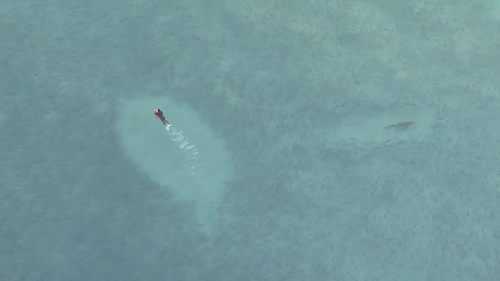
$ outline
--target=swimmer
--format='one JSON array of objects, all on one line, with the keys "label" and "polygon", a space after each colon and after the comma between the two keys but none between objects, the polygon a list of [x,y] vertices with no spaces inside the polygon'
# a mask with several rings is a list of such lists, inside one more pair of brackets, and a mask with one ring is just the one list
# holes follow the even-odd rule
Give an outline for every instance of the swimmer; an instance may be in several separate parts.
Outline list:
[{"label": "swimmer", "polygon": [[172,125],[165,117],[163,113],[160,109],[155,109],[154,111],[155,115],[164,125],[167,129],[171,127]]}]

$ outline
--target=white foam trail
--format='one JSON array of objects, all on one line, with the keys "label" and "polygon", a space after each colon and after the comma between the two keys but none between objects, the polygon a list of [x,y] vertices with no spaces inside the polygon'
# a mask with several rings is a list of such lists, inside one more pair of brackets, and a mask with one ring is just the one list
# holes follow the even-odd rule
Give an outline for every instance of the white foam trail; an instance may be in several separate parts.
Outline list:
[{"label": "white foam trail", "polygon": [[198,151],[195,145],[185,136],[184,136],[183,132],[174,128],[170,127],[167,131],[172,138],[172,140],[178,144],[179,148],[181,148],[185,154],[186,158],[183,164],[189,171],[191,175],[195,175],[200,174],[200,167],[204,165],[202,163],[198,163],[197,159]]}]

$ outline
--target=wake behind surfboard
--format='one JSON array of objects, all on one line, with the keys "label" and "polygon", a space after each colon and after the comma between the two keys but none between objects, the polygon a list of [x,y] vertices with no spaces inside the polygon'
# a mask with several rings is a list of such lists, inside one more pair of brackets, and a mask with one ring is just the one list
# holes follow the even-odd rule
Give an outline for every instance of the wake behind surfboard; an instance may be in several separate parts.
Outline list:
[{"label": "wake behind surfboard", "polygon": [[199,173],[199,167],[201,166],[198,162],[196,158],[198,154],[198,151],[194,144],[192,144],[190,140],[186,137],[185,137],[183,132],[172,127],[171,123],[167,121],[161,109],[155,109],[154,111],[155,115],[162,123],[174,142],[178,144],[179,148],[181,148],[186,156],[186,158],[183,164],[187,168],[188,168],[191,174],[194,175]]},{"label": "wake behind surfboard", "polygon": [[192,175],[196,175],[200,173],[200,167],[204,164],[200,164],[197,158],[198,151],[195,145],[184,135],[183,131],[178,130],[171,125],[165,126],[165,127],[169,134],[171,138],[185,154],[185,159],[182,164],[187,168]]}]

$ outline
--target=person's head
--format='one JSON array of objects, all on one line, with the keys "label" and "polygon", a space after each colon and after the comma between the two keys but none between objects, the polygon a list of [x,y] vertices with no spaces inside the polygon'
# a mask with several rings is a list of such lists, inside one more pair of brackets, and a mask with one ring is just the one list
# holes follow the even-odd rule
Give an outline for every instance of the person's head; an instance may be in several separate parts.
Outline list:
[{"label": "person's head", "polygon": [[159,109],[155,109],[154,112],[156,114],[160,113],[159,112]]}]

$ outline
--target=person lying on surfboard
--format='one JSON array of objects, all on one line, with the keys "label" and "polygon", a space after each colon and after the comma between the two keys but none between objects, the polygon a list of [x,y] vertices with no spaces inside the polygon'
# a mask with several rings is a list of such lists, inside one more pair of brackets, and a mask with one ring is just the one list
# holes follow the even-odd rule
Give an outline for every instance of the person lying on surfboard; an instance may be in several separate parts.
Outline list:
[{"label": "person lying on surfboard", "polygon": [[164,124],[167,129],[173,125],[167,120],[166,119],[163,113],[160,109],[155,109],[154,112],[156,117]]}]

